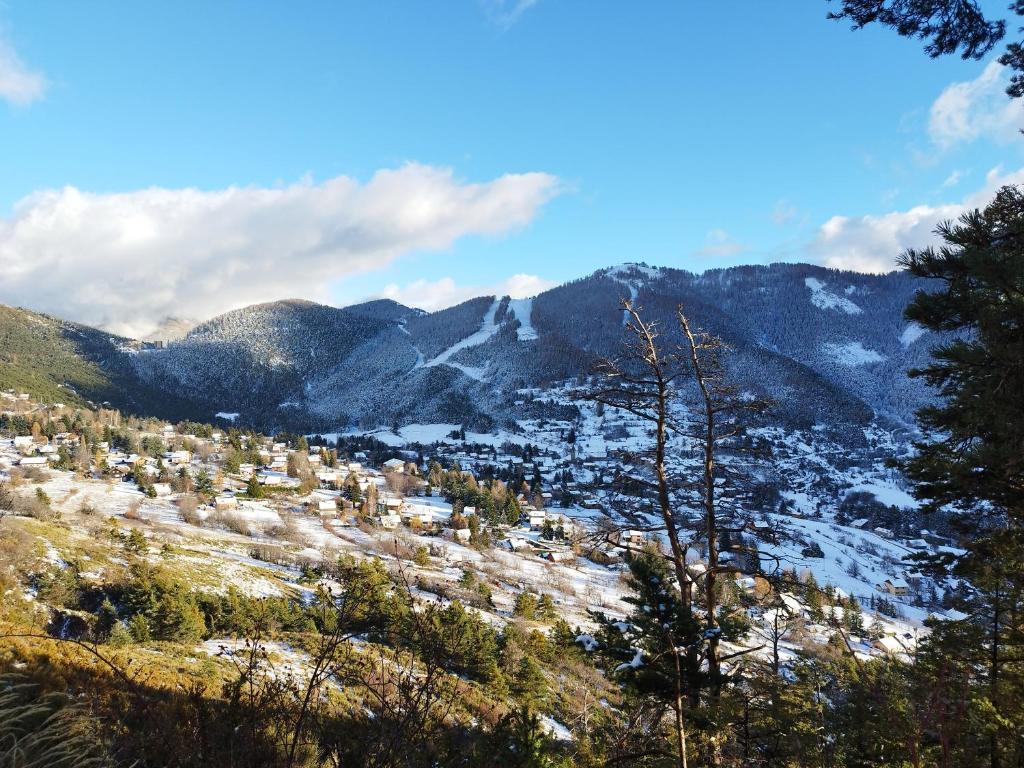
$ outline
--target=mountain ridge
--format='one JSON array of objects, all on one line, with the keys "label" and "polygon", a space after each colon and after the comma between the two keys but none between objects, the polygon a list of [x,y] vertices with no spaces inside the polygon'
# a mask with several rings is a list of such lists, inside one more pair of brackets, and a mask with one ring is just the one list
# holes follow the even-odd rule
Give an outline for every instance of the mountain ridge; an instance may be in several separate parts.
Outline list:
[{"label": "mountain ridge", "polygon": [[598,358],[617,355],[624,337],[621,299],[631,299],[671,337],[675,308],[681,304],[697,325],[722,337],[733,349],[729,368],[739,384],[779,400],[781,417],[806,426],[819,422],[865,423],[876,416],[905,422],[931,396],[920,382],[906,378],[906,369],[924,364],[931,339],[902,319],[902,309],[924,283],[901,272],[873,275],[791,263],[708,269],[700,273],[630,262],[604,268],[531,297],[480,296],[432,313],[382,298],[340,308],[296,298],[268,302],[226,312],[195,326],[183,337],[159,348],[106,334],[114,351],[93,361],[129,393],[134,388],[175,398],[197,417],[211,418],[218,412],[240,413],[243,424],[310,431],[351,427],[369,428],[417,422],[464,423],[481,429],[511,425],[524,416],[517,391],[585,377]]}]

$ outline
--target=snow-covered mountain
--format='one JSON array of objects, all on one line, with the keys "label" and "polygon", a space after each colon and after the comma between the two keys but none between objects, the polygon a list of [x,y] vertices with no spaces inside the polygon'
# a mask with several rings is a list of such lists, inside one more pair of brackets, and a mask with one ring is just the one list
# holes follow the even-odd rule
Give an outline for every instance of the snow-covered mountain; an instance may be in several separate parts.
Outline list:
[{"label": "snow-covered mountain", "polygon": [[631,298],[670,333],[676,307],[681,305],[695,323],[723,337],[734,349],[730,364],[737,379],[749,388],[777,398],[780,417],[795,424],[846,422],[865,423],[876,416],[907,420],[928,395],[921,383],[906,378],[906,369],[924,363],[933,338],[903,320],[902,310],[921,283],[902,273],[868,275],[799,264],[739,267],[696,273],[630,264],[604,269],[526,300],[486,295],[431,314],[384,300],[339,309],[302,301],[282,301],[233,311],[196,327],[184,339],[134,357],[141,380],[192,400],[202,411],[242,413],[242,419],[264,427],[281,426],[310,430],[441,422],[491,429],[531,415],[517,405],[517,391],[586,376],[596,358],[616,355],[624,338],[621,298]]}]

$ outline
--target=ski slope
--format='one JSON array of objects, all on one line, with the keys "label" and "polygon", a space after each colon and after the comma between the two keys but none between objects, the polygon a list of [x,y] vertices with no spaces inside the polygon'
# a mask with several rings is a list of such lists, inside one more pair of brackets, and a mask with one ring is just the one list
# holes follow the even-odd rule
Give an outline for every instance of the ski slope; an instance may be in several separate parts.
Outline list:
[{"label": "ski slope", "polygon": [[519,341],[537,340],[538,336],[536,329],[532,325],[531,320],[533,300],[532,297],[523,299],[510,299],[508,308],[520,323],[517,333]]},{"label": "ski slope", "polygon": [[423,363],[421,367],[431,367],[439,365],[446,365],[459,370],[472,378],[482,381],[488,366],[473,367],[451,362],[451,358],[464,350],[484,344],[497,332],[499,327],[495,321],[495,317],[501,302],[501,297],[495,299],[483,317],[481,325],[477,331],[448,348],[427,362]]}]

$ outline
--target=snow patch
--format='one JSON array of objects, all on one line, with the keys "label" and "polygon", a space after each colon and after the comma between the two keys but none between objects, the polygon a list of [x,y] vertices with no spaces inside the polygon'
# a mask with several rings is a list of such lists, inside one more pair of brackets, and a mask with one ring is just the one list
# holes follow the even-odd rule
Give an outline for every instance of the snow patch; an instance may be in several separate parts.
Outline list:
[{"label": "snow patch", "polygon": [[881,481],[873,481],[859,484],[849,489],[846,494],[857,492],[868,492],[875,496],[878,501],[888,506],[895,506],[901,508],[913,509],[918,507],[918,502],[908,493],[894,484]]},{"label": "snow patch", "polygon": [[905,348],[907,348],[923,335],[927,331],[922,327],[915,323],[911,322],[904,330],[900,336],[901,345]]},{"label": "snow patch", "polygon": [[858,305],[848,299],[830,292],[826,288],[825,284],[813,277],[807,277],[804,284],[811,290],[811,303],[821,309],[835,309],[851,315],[859,314],[863,311]]},{"label": "snow patch", "polygon": [[848,366],[856,366],[879,362],[886,359],[884,355],[865,347],[859,342],[850,342],[843,344],[827,343],[823,346],[824,350],[840,364]]},{"label": "snow patch", "polygon": [[532,325],[531,321],[533,297],[522,299],[510,299],[508,308],[519,322],[520,326],[517,331],[517,336],[520,341],[534,340],[538,338],[538,334]]},{"label": "snow patch", "polygon": [[563,724],[557,721],[548,715],[545,715],[540,718],[542,729],[557,741],[566,742],[574,741],[571,731]]}]

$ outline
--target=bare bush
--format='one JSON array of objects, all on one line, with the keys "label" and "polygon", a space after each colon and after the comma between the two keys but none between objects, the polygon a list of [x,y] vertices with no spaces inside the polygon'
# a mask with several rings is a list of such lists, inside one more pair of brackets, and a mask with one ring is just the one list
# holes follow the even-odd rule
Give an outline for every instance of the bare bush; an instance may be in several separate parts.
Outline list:
[{"label": "bare bush", "polygon": [[203,523],[202,517],[198,514],[199,500],[195,495],[186,495],[177,500],[177,504],[180,516],[185,523],[198,527],[201,527]]},{"label": "bare bush", "polygon": [[279,565],[293,565],[295,560],[287,551],[286,549],[278,545],[270,544],[257,544],[250,547],[249,554],[252,559]]},{"label": "bare bush", "polygon": [[249,521],[241,515],[230,513],[219,513],[210,517],[209,521],[217,525],[219,525],[231,531],[247,537],[251,537],[253,532],[252,527]]},{"label": "bare bush", "polygon": [[42,467],[36,466],[31,466],[21,467],[19,466],[12,471],[12,479],[16,478],[27,481],[39,483],[44,482],[50,477],[49,472]]},{"label": "bare bush", "polygon": [[133,499],[130,503],[124,514],[124,518],[131,520],[141,520],[141,514],[140,514],[142,503],[141,499]]}]

